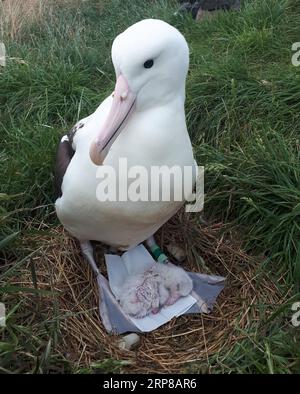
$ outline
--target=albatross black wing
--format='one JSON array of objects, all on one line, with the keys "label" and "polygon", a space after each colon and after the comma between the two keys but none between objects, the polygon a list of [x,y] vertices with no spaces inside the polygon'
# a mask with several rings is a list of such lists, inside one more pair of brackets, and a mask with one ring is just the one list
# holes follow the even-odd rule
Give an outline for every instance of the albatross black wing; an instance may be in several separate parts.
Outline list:
[{"label": "albatross black wing", "polygon": [[76,131],[84,126],[84,123],[80,122],[73,127],[69,133],[62,138],[58,146],[55,165],[54,176],[55,200],[62,196],[62,192],[61,188],[64,176],[68,166],[75,152],[72,146],[73,141]]},{"label": "albatross black wing", "polygon": [[74,151],[70,142],[69,141],[67,136],[64,136],[60,142],[58,146],[56,157],[54,176],[55,198],[56,199],[62,196],[62,192],[61,187],[63,180],[64,175],[71,160],[75,152]]}]

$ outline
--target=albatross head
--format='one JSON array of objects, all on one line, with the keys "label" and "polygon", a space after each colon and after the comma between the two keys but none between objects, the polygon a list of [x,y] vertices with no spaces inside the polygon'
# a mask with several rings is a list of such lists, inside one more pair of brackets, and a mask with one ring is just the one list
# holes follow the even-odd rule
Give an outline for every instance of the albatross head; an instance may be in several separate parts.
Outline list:
[{"label": "albatross head", "polygon": [[189,51],[186,41],[179,31],[170,25],[160,20],[147,19],[134,24],[115,38],[112,47],[112,58],[116,75],[116,82],[111,109],[95,140],[91,143],[90,152],[91,160],[97,165],[102,164],[112,144],[121,131],[126,119],[131,117],[135,111],[143,111],[156,106],[162,106],[179,97],[184,104],[185,90],[185,81],[188,69],[189,59]]}]

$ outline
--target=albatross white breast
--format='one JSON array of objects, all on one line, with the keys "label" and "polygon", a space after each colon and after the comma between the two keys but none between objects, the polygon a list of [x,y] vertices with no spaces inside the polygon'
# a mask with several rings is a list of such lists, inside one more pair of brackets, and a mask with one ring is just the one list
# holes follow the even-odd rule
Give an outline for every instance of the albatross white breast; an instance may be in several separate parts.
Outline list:
[{"label": "albatross white breast", "polygon": [[56,212],[64,227],[83,244],[90,240],[97,240],[124,250],[146,240],[181,207],[184,201],[99,201],[96,196],[96,191],[99,180],[96,175],[99,165],[110,165],[118,171],[120,158],[127,159],[128,168],[135,166],[143,166],[150,172],[151,166],[189,166],[194,167],[192,147],[186,126],[184,109],[185,91],[185,81],[188,69],[189,53],[187,44],[183,36],[175,28],[160,20],[148,19],[132,25],[114,40],[112,48],[112,58],[116,75],[116,84],[114,93],[103,101],[93,114],[79,122],[68,136],[63,138],[58,150],[56,175],[57,189]]}]

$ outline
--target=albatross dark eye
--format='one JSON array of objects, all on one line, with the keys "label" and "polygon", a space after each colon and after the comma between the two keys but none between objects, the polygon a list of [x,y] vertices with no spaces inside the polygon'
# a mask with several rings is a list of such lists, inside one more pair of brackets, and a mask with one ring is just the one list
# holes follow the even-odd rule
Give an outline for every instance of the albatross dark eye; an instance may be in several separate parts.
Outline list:
[{"label": "albatross dark eye", "polygon": [[144,68],[151,68],[153,66],[154,62],[151,58],[150,60],[147,60],[144,64]]}]

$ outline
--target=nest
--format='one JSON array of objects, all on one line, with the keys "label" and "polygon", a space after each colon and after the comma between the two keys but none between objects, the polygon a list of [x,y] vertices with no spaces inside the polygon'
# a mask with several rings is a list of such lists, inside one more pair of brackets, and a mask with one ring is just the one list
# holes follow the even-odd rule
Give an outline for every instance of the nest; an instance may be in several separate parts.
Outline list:
[{"label": "nest", "polygon": [[[118,348],[118,336],[109,334],[105,330],[99,318],[97,285],[93,273],[83,258],[77,244],[61,227],[49,228],[41,234],[24,236],[24,245],[31,250],[38,249],[26,267],[21,268],[18,280],[14,279],[15,284],[32,288],[32,275],[29,268],[29,264],[34,264],[36,286],[40,289],[52,290],[57,295],[41,297],[40,307],[50,320],[56,319],[59,327],[60,337],[55,350],[80,368],[84,368],[104,359],[123,360],[123,372],[146,373],[177,373],[198,371],[211,371],[208,360],[212,354],[216,356],[231,349],[235,343],[245,338],[245,330],[258,323],[261,304],[266,306],[264,313],[266,317],[272,312],[272,306],[283,302],[275,285],[263,274],[257,275],[261,263],[258,258],[254,259],[245,253],[238,242],[234,242],[223,235],[224,226],[220,223],[210,224],[200,224],[198,219],[181,211],[159,231],[155,239],[165,251],[169,243],[178,245],[185,250],[187,257],[182,266],[187,270],[225,276],[227,280],[226,286],[219,296],[211,314],[184,315],[171,321],[153,332],[141,335],[141,341],[138,347],[131,351]],[[97,262],[105,273],[104,255],[104,246],[96,245]],[[34,302],[36,296],[25,294],[29,305]]]}]

